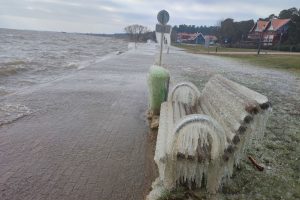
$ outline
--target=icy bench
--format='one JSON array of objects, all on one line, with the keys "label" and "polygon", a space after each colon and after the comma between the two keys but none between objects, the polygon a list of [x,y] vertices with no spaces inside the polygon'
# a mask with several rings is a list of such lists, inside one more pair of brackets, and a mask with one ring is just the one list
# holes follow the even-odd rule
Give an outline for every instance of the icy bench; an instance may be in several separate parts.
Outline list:
[{"label": "icy bench", "polygon": [[245,148],[253,142],[262,138],[271,107],[267,97],[223,77],[219,75],[215,75],[207,82],[201,94],[198,90],[192,83],[181,83],[175,86],[169,95],[169,99],[161,105],[159,127],[156,146],[155,157],[155,161],[159,169],[159,178],[155,183],[166,189],[170,189],[179,184],[184,184],[194,188],[199,188],[202,184],[210,192],[215,193],[218,189],[222,182],[232,175],[233,167],[238,164]]}]

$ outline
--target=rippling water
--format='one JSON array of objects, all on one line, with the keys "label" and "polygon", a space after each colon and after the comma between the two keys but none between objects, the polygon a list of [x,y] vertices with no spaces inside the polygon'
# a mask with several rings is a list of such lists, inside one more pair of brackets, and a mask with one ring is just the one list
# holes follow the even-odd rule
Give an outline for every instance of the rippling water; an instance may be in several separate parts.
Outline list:
[{"label": "rippling water", "polygon": [[122,40],[109,37],[104,37],[71,33],[48,32],[15,30],[7,29],[0,29],[0,96],[13,92],[21,88],[52,80],[62,75],[64,75],[85,67],[110,54],[113,54],[127,50],[127,43]]},{"label": "rippling water", "polygon": [[[104,37],[71,33],[48,32],[15,30],[7,29],[0,29],[0,97],[6,97],[7,94],[22,90],[26,87],[30,87],[53,80],[59,77],[72,73],[111,55],[120,53],[127,50],[127,43],[123,40],[117,39],[110,37]],[[24,105],[13,102],[1,102],[0,98],[0,125],[11,123],[18,119],[31,113],[31,110]]]}]

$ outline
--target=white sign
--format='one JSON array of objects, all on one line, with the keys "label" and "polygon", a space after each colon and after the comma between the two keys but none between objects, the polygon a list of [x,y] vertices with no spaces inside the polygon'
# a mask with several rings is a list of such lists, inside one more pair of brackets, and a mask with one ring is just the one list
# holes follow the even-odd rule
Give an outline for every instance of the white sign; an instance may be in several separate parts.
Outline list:
[{"label": "white sign", "polygon": [[171,26],[169,25],[164,25],[156,24],[156,32],[158,32],[163,33],[161,32],[166,33],[170,33],[171,31]]}]

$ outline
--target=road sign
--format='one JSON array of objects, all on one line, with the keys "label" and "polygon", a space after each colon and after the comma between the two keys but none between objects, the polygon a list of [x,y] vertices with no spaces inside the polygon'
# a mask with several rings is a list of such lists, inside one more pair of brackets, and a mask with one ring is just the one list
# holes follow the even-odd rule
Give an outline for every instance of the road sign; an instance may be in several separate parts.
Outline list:
[{"label": "road sign", "polygon": [[166,25],[168,23],[169,19],[169,14],[166,10],[162,10],[158,13],[157,18],[157,19],[161,25]]},{"label": "road sign", "polygon": [[164,33],[170,33],[171,29],[171,26],[167,26],[166,24],[168,23],[169,19],[169,14],[166,10],[162,10],[158,13],[157,18],[157,19],[160,24],[157,24],[156,27],[156,32],[160,32],[161,33],[160,44],[161,44],[160,49],[159,65],[161,66],[162,64],[162,54],[164,39]]},{"label": "road sign", "polygon": [[163,33],[170,33],[171,31],[171,26],[170,25],[166,25],[156,24],[156,32]]}]

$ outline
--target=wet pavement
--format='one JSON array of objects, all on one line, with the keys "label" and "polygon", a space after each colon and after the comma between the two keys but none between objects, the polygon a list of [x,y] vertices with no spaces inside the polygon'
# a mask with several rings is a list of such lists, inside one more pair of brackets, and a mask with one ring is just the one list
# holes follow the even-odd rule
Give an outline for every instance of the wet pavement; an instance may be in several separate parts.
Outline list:
[{"label": "wet pavement", "polygon": [[147,176],[146,148],[148,129],[145,120],[145,113],[147,109],[147,95],[146,74],[154,59],[154,55],[150,49],[148,53],[130,52],[118,55],[54,81],[3,97],[0,101],[24,105],[32,110],[30,114],[11,123],[0,126],[0,200],[7,200],[18,199],[22,200],[55,199],[86,199],[93,200],[108,199],[112,200],[129,199],[142,199],[145,194],[145,187],[152,183]]},{"label": "wet pavement", "polygon": [[[0,126],[0,200],[55,199],[142,199],[153,180],[147,173],[147,166],[149,161],[147,155],[147,139],[148,129],[144,115],[147,108],[147,86],[146,79],[147,71],[157,57],[154,53],[155,49],[150,45],[145,45],[136,51],[127,52],[108,59],[51,82],[26,89],[17,93],[1,97],[1,103],[7,102],[24,105],[31,110],[30,114],[11,123]],[[271,168],[264,173],[257,172],[246,163],[242,172],[233,180],[237,183],[236,190],[234,186],[223,192],[227,198],[240,199],[245,196],[261,195],[256,199],[260,199],[288,191],[281,183],[288,184],[291,192],[284,197],[293,197],[300,179],[296,173],[299,169],[296,158],[299,152],[299,121],[300,81],[299,77],[287,72],[261,68],[229,59],[206,55],[194,55],[172,48],[169,54],[164,57],[163,63],[171,72],[173,83],[183,80],[190,80],[202,89],[210,76],[216,73],[220,73],[233,80],[243,84],[269,97],[273,104],[273,115],[267,128],[265,142],[253,154],[267,166]],[[290,146],[290,150],[285,151],[285,156],[281,152],[286,146]],[[272,186],[278,190],[270,194],[269,189]],[[271,179],[273,185],[261,183]],[[283,162],[287,162],[288,170],[284,170],[286,166]],[[245,181],[251,178],[254,183]]]}]

